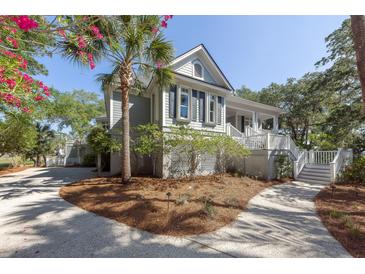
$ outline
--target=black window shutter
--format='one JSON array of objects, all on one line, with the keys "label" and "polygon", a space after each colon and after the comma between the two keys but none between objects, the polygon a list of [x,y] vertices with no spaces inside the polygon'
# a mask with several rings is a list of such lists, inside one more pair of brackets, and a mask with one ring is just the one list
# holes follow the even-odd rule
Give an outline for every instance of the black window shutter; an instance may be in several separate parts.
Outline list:
[{"label": "black window shutter", "polygon": [[169,97],[169,117],[172,118],[176,118],[176,99],[177,87],[176,85],[172,85],[170,86]]},{"label": "black window shutter", "polygon": [[203,92],[199,92],[199,120],[200,122],[204,122],[205,120],[205,93]]}]

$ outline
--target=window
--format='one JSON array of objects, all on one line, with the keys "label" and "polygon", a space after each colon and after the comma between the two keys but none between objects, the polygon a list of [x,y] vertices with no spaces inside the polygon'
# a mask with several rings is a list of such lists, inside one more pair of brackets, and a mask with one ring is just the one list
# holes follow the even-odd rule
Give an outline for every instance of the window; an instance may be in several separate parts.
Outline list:
[{"label": "window", "polygon": [[199,94],[199,122],[205,122],[205,92],[200,91]]},{"label": "window", "polygon": [[192,121],[198,121],[198,91],[196,90],[192,90]]},{"label": "window", "polygon": [[218,96],[218,102],[217,117],[217,124],[221,125],[222,124],[222,120],[223,106],[224,98],[220,96]]},{"label": "window", "polygon": [[156,122],[155,121],[155,94],[152,94],[152,103],[151,101],[152,105],[152,110],[151,108],[152,114],[152,118],[151,116],[152,120],[152,123]]},{"label": "window", "polygon": [[194,63],[194,77],[201,78],[203,78],[203,68],[201,64],[199,63]]},{"label": "window", "polygon": [[189,90],[185,88],[181,88],[180,97],[180,118],[184,119],[188,119],[189,117]]},{"label": "window", "polygon": [[216,96],[212,95],[209,95],[208,98],[209,105],[208,106],[208,122],[211,123],[215,123],[216,117],[215,118],[216,110]]},{"label": "window", "polygon": [[170,86],[169,95],[169,117],[172,118],[176,118],[176,102],[177,94],[176,96],[177,91],[177,87],[176,85],[172,85]]}]

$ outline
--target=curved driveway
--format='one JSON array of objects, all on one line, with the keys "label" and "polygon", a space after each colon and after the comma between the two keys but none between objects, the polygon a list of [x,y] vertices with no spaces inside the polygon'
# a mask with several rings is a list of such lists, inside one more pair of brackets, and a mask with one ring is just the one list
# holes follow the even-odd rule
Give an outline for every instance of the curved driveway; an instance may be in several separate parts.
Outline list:
[{"label": "curved driveway", "polygon": [[0,257],[346,257],[350,256],[343,248],[328,232],[321,223],[315,212],[313,198],[322,186],[297,182],[275,186],[262,192],[250,201],[247,211],[241,213],[234,223],[215,232],[191,237],[180,238],[155,235],[132,228],[114,221],[85,211],[64,201],[58,194],[59,186],[77,180],[94,176],[89,168],[33,168],[21,172],[0,177]]}]

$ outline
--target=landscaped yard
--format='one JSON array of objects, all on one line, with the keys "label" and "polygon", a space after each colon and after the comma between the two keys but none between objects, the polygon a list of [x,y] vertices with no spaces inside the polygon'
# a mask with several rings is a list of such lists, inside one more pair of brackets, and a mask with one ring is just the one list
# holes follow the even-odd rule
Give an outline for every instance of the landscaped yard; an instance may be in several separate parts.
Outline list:
[{"label": "landscaped yard", "polygon": [[264,189],[280,182],[267,182],[255,180],[245,177],[234,177],[230,175],[197,177],[192,180],[188,179],[173,179],[168,180],[152,178],[135,177],[129,185],[122,185],[120,178],[98,178],[81,181],[64,186],[60,191],[60,196],[69,202],[89,211],[153,233],[178,236],[197,234],[213,231],[232,222],[242,210],[244,210],[249,200]]},{"label": "landscaped yard", "polygon": [[338,185],[337,184],[332,197],[332,189],[328,186],[318,194],[315,199],[317,210],[323,222],[327,228],[337,240],[341,242],[344,247],[355,257],[365,257],[365,186],[355,188],[353,185],[346,184],[348,185]]}]

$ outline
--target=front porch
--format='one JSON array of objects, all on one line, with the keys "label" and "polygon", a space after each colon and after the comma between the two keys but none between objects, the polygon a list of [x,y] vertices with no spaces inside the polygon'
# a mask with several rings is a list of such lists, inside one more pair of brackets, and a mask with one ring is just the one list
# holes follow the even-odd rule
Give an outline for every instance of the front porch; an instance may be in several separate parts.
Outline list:
[{"label": "front porch", "polygon": [[268,132],[273,133],[278,133],[279,125],[279,115],[283,112],[277,108],[250,101],[235,96],[227,98],[226,115],[226,123],[230,124],[246,137],[263,134]]}]

